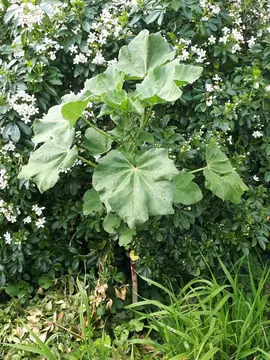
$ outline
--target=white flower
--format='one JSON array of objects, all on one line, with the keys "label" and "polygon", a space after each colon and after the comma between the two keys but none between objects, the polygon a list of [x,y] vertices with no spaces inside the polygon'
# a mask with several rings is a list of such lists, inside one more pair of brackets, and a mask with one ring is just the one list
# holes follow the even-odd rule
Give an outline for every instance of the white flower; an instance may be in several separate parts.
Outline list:
[{"label": "white flower", "polygon": [[54,51],[50,51],[48,54],[50,59],[53,60],[57,59],[56,58],[56,55]]},{"label": "white flower", "polygon": [[270,92],[270,85],[267,85],[265,88],[266,91],[269,92]]},{"label": "white flower", "polygon": [[79,54],[74,57],[73,62],[75,65],[81,63],[86,63],[88,60],[86,56],[82,53]]},{"label": "white flower", "polygon": [[236,53],[236,52],[241,50],[241,48],[239,44],[235,44],[234,46],[233,44],[231,51],[233,54]]},{"label": "white flower", "polygon": [[78,52],[78,46],[77,46],[73,44],[71,46],[70,44],[69,51],[70,52],[72,53],[70,54],[77,54]]},{"label": "white flower", "polygon": [[231,34],[236,41],[243,42],[244,40],[244,38],[241,32],[237,29],[232,29],[232,30]]},{"label": "white flower", "polygon": [[231,146],[232,144],[232,135],[230,135],[227,139],[228,142]]},{"label": "white flower", "polygon": [[35,205],[32,206],[32,211],[33,211],[35,212],[37,216],[41,216],[43,211],[45,208],[46,207],[39,207],[39,206],[35,204]]},{"label": "white flower", "polygon": [[208,83],[206,83],[205,86],[206,91],[209,92],[213,92],[214,90],[213,85]]},{"label": "white flower", "polygon": [[7,231],[3,236],[6,244],[10,244],[12,240],[11,234]]},{"label": "white flower", "polygon": [[215,38],[212,34],[208,39],[209,44],[215,44],[216,42],[216,36]]},{"label": "white flower", "polygon": [[250,48],[255,44],[256,40],[257,39],[253,36],[248,40],[247,41],[249,49]]},{"label": "white flower", "polygon": [[222,36],[224,37],[219,38],[219,42],[225,44],[228,42],[228,37],[230,36],[227,35]]},{"label": "white flower", "polygon": [[184,61],[188,59],[189,59],[189,52],[185,49],[183,49],[182,52],[182,54],[178,56],[178,57],[180,61]]},{"label": "white flower", "polygon": [[7,169],[0,169],[0,190],[5,190],[3,189],[8,188],[8,176],[6,170]]},{"label": "white flower", "polygon": [[99,65],[103,65],[105,62],[105,60],[103,56],[101,51],[98,51],[95,57],[92,62],[95,64]]},{"label": "white flower", "polygon": [[252,134],[253,137],[255,138],[259,138],[263,136],[263,133],[260,131],[254,131]]},{"label": "white flower", "polygon": [[217,82],[221,80],[223,80],[217,75],[219,74],[215,74],[215,76],[213,78],[214,81]]},{"label": "white flower", "polygon": [[253,178],[254,181],[258,182],[259,181],[259,177],[256,175],[254,175]]},{"label": "white flower", "polygon": [[209,97],[206,102],[206,104],[208,107],[212,105],[212,97]]},{"label": "white flower", "polygon": [[46,221],[44,217],[43,218],[39,218],[35,223],[38,228],[44,228],[44,225]]},{"label": "white flower", "polygon": [[27,217],[23,219],[23,222],[24,224],[31,223],[31,218],[32,217],[28,216]]},{"label": "white flower", "polygon": [[31,30],[33,29],[34,25],[40,25],[42,22],[43,18],[45,14],[39,5],[35,5],[30,3],[22,3],[18,9],[18,10],[15,16],[16,16],[18,24],[18,26],[25,27]]},{"label": "white flower", "polygon": [[30,117],[38,113],[39,109],[35,106],[36,99],[34,95],[30,95],[23,90],[20,90],[15,94],[8,98],[8,103],[10,107],[14,110],[21,116],[23,121],[27,124],[27,123],[32,122],[31,121]]}]

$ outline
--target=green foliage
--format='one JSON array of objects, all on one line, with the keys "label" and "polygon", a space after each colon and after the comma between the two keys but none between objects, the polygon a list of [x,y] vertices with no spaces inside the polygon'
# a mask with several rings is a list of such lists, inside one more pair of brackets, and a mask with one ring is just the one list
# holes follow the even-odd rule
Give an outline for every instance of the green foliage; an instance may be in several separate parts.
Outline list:
[{"label": "green foliage", "polygon": [[[261,359],[268,359],[270,348],[269,340],[270,322],[268,318],[268,310],[269,294],[265,293],[265,284],[269,276],[269,271],[265,268],[257,285],[250,267],[247,276],[247,281],[252,292],[247,295],[245,286],[242,282],[238,264],[232,275],[220,260],[220,265],[224,271],[225,279],[217,279],[214,275],[209,279],[194,279],[182,288],[178,296],[161,285],[144,277],[144,280],[166,292],[170,299],[170,304],[166,305],[159,301],[151,300],[145,300],[127,307],[140,314],[142,320],[147,320],[149,327],[150,338],[141,340],[132,340],[131,343],[152,345],[163,353],[166,359],[174,360],[183,358],[196,359],[211,359],[215,358],[222,359],[249,359],[251,355]],[[146,314],[137,310],[150,306],[156,309]]]},{"label": "green foliage", "polygon": [[[204,272],[205,264],[201,257],[202,251],[211,267],[216,267],[216,254],[220,255],[226,264],[245,253],[263,253],[267,258],[269,247],[269,111],[269,32],[269,16],[265,1],[241,2],[236,6],[234,2],[222,1],[218,3],[193,1],[149,1],[115,6],[111,3],[84,1],[39,3],[24,2],[10,5],[6,0],[0,8],[0,116],[1,140],[0,169],[5,168],[8,187],[0,188],[0,233],[0,285],[30,282],[29,292],[42,276],[53,278],[67,272],[73,273],[84,267],[92,269],[104,254],[122,270],[127,266],[124,248],[119,248],[118,243],[134,247],[140,258],[137,262],[137,269],[141,273],[166,283],[172,280],[175,285],[180,276]],[[83,108],[73,109],[74,101],[83,106],[88,95],[93,97],[93,104],[88,103],[83,115],[94,126],[107,133],[107,141],[114,140],[111,147],[121,152],[132,163],[136,163],[126,154],[139,151],[138,156],[151,148],[166,148],[178,171],[188,173],[206,166],[205,152],[211,138],[229,158],[232,166],[248,186],[238,205],[220,200],[205,189],[203,175],[198,171],[191,183],[200,187],[204,198],[199,203],[188,205],[173,202],[174,215],[152,217],[144,224],[137,226],[136,234],[131,237],[118,233],[123,224],[109,235],[102,226],[106,214],[100,203],[86,216],[82,216],[83,206],[82,197],[92,186],[93,170],[78,161],[69,169],[63,172],[54,188],[41,195],[31,181],[24,183],[16,178],[22,165],[26,164],[33,149],[31,138],[38,147],[52,138],[60,138],[59,144],[66,142],[70,135],[70,125],[61,109],[66,106],[76,131],[76,142],[81,156],[94,163],[88,151],[82,152],[86,126],[82,118],[75,120]],[[175,71],[171,71],[168,80],[163,76],[164,62],[149,72],[147,83],[159,76],[160,83],[173,90],[174,97],[181,90],[183,96],[171,103],[163,103],[160,85],[153,87],[161,98],[149,90],[137,100],[136,85],[140,88],[141,80],[130,80],[110,62],[116,58],[123,44],[128,55],[131,41],[144,29],[151,33],[151,47],[160,30],[160,47],[166,39],[171,45],[166,47],[165,56],[175,55],[184,67],[200,65],[203,71],[194,84],[179,88],[172,78],[177,78]],[[28,16],[26,25],[20,26],[22,6],[26,15],[44,11],[39,21],[30,22],[34,17]],[[86,96],[67,94],[69,88],[76,93],[82,88],[85,81],[91,85],[83,91]],[[142,101],[142,96],[162,102],[153,108]],[[238,184],[233,200],[239,201],[242,186],[238,178],[234,178]],[[35,205],[44,208],[40,216],[31,208]],[[139,47],[140,61],[147,61],[147,56],[141,56],[143,47]],[[4,240],[7,233],[13,238],[10,244]],[[29,104],[32,116],[23,112]],[[10,146],[9,140],[16,150],[4,150]],[[149,48],[149,41],[144,40],[145,49]],[[23,223],[29,215],[31,223]],[[142,289],[145,294],[149,294],[150,289]],[[96,84],[103,84],[99,90]],[[35,97],[31,101],[27,95]]]},{"label": "green foliage", "polygon": [[[128,46],[121,49],[119,56],[119,62],[114,66],[109,67],[104,74],[98,75],[85,83],[85,92],[76,102],[72,96],[70,101],[66,98],[61,110],[63,116],[73,127],[80,116],[91,128],[86,129],[84,145],[90,155],[95,156],[109,151],[113,140],[117,142],[120,151],[112,150],[100,160],[98,165],[95,169],[93,177],[93,184],[108,212],[115,211],[128,225],[132,229],[148,220],[150,216],[173,214],[173,187],[171,180],[178,172],[172,160],[168,159],[168,153],[166,149],[151,149],[145,152],[141,149],[137,149],[141,144],[138,136],[150,122],[149,113],[154,105],[163,102],[172,102],[178,99],[182,93],[179,87],[195,81],[201,74],[202,68],[192,66],[180,65],[178,60],[173,60],[174,54],[170,49],[169,44],[162,38],[160,34],[150,35],[148,31],[142,31],[131,42]],[[58,145],[56,141],[49,140],[30,156],[29,164],[24,167],[19,175],[19,179],[34,180],[41,192],[54,186],[58,178],[59,171],[64,170],[73,163],[76,152],[76,146],[71,149],[72,140],[68,142],[65,157],[57,149]],[[207,181],[206,186],[224,200],[240,201],[239,197],[247,188],[233,169],[227,157],[214,145],[207,147],[206,155],[207,167],[204,171]],[[113,122],[117,124],[116,130],[122,133],[126,128],[126,121],[132,126],[127,143],[126,136],[112,137],[89,122],[82,114],[89,100],[96,102],[104,102]],[[127,94],[122,88],[124,79],[143,79],[142,84],[136,84],[136,92]],[[137,113],[131,116],[132,110],[129,105],[137,102],[142,109],[150,107],[147,113],[142,112],[139,128]],[[190,191],[199,191],[199,196],[193,196],[191,204],[202,198],[199,188],[194,184],[184,187],[188,195]],[[183,203],[187,202],[185,198],[181,199],[182,192],[178,191],[177,196],[177,202]],[[60,160],[54,164],[50,159],[54,160],[58,151]],[[220,164],[226,166],[225,170],[220,170]],[[237,186],[238,196],[233,194]],[[51,173],[51,177],[46,176],[47,171]],[[44,158],[49,164],[44,163]],[[87,159],[86,163],[91,164]]]}]

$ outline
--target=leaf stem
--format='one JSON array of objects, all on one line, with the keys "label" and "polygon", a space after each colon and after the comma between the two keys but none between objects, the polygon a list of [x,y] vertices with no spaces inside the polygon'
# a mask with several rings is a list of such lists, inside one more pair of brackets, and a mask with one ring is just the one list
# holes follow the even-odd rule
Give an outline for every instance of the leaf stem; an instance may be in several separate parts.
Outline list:
[{"label": "leaf stem", "polygon": [[104,131],[100,129],[94,125],[88,120],[83,116],[80,117],[85,121],[86,125],[87,124],[101,134],[111,139],[112,140],[114,140],[114,138],[110,135]]},{"label": "leaf stem", "polygon": [[94,167],[94,169],[97,165],[89,160],[88,160],[83,157],[79,155],[78,154],[78,159],[79,159],[92,167]]},{"label": "leaf stem", "polygon": [[208,167],[206,165],[205,167],[193,170],[194,171],[190,171],[188,172],[192,174],[202,171]]}]

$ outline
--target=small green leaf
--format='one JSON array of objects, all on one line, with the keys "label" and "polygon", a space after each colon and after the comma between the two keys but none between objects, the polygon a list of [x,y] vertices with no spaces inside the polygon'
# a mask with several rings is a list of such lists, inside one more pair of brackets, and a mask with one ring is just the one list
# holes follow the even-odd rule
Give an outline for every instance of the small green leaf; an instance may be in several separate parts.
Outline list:
[{"label": "small green leaf", "polygon": [[202,199],[202,193],[198,185],[191,180],[193,180],[195,176],[191,173],[181,172],[173,178],[174,193],[173,200],[176,203],[180,203],[185,205],[189,205],[194,204],[198,202]]},{"label": "small green leaf", "polygon": [[150,36],[148,30],[143,30],[132,40],[128,46],[124,46],[120,49],[119,56],[118,69],[122,71],[126,74],[126,79],[143,79],[148,72],[148,71],[153,69],[160,65],[161,65],[174,58],[175,53],[167,42],[160,33],[152,34]]},{"label": "small green leaf", "polygon": [[98,193],[93,188],[85,192],[83,199],[83,213],[84,215],[88,215],[94,212],[98,212],[102,210],[102,204],[99,197]]},{"label": "small green leaf", "polygon": [[90,155],[95,156],[102,154],[110,150],[112,142],[112,140],[99,132],[93,128],[88,128],[86,131],[85,136],[85,140],[83,144],[85,148],[89,151]]},{"label": "small green leaf", "polygon": [[119,246],[123,246],[124,248],[128,250],[129,248],[130,243],[131,243],[133,238],[136,234],[136,231],[133,229],[128,228],[125,224],[122,224],[118,230],[119,238]]},{"label": "small green leaf", "polygon": [[103,225],[104,230],[109,233],[112,234],[114,233],[116,229],[120,226],[121,220],[117,215],[112,213],[108,213],[105,218],[102,225]]},{"label": "small green leaf", "polygon": [[123,90],[115,90],[108,92],[103,98],[104,103],[112,108],[117,109],[126,109],[127,105],[127,93]]},{"label": "small green leaf", "polygon": [[126,222],[130,228],[134,228],[137,224],[141,224],[148,220],[149,216],[173,214],[172,202],[173,198],[173,189],[171,181],[172,177],[178,173],[173,161],[168,158],[168,153],[166,149],[150,149],[137,159],[136,165],[131,163],[119,152],[114,149],[101,159],[99,164],[95,169],[93,177],[93,186],[99,193],[101,201],[105,203],[108,213],[112,209]]},{"label": "small green leaf", "polygon": [[74,136],[74,131],[72,131],[69,138],[68,142],[59,142],[58,140],[52,139],[46,142],[37,150],[33,152],[30,156],[29,161],[27,165],[23,166],[18,176],[19,179],[30,180],[30,179],[34,181],[38,187],[41,193],[42,193],[55,185],[59,178],[59,173],[69,168],[75,161],[78,153],[75,145],[71,148]]},{"label": "small green leaf", "polygon": [[84,100],[79,99],[78,97],[76,101],[75,100],[73,96],[72,100],[64,104],[63,105],[61,110],[63,118],[69,121],[70,125],[70,127],[73,127],[78,119],[80,118],[88,103],[88,99]]},{"label": "small green leaf", "polygon": [[203,171],[205,178],[205,184],[206,188],[212,191],[214,195],[218,196],[223,200],[228,200],[234,203],[239,203],[242,195],[248,188],[243,182],[237,173],[232,166],[229,160],[226,155],[222,152],[216,144],[212,143],[207,147],[206,152],[206,156],[207,168]]}]

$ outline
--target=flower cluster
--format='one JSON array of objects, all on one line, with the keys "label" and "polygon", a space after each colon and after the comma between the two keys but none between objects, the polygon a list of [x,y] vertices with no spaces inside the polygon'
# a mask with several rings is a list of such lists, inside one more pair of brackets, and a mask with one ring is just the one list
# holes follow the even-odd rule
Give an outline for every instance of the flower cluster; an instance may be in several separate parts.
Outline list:
[{"label": "flower cluster", "polygon": [[19,5],[14,5],[14,9],[17,8],[15,15],[18,25],[19,26],[26,28],[31,31],[34,27],[34,25],[40,25],[42,22],[43,18],[45,15],[44,11],[42,10],[40,6],[32,4],[28,2],[26,3],[22,3]]},{"label": "flower cluster", "polygon": [[10,108],[17,112],[20,117],[21,115],[21,120],[25,122],[26,124],[32,121],[30,119],[33,115],[38,114],[39,110],[35,105],[36,101],[36,99],[34,95],[30,95],[25,92],[26,91],[20,90],[15,94],[9,97],[8,102]]},{"label": "flower cluster", "polygon": [[2,168],[4,169],[0,169],[0,190],[5,190],[3,189],[8,188],[8,175],[6,169]]},{"label": "flower cluster", "polygon": [[8,222],[14,223],[17,221],[17,217],[21,212],[19,208],[17,208],[13,206],[15,205],[6,203],[3,199],[0,198],[0,214],[4,215],[4,216]]},{"label": "flower cluster", "polygon": [[[36,221],[35,220],[35,224],[37,228],[44,228],[44,225],[46,221],[44,216],[43,218],[43,209],[44,211],[45,207],[40,207],[36,204],[32,206],[32,211],[34,211],[36,216],[38,217]],[[28,217],[24,219],[24,223],[29,223],[29,215]]]},{"label": "flower cluster", "polygon": [[200,0],[200,5],[204,12],[204,15],[202,19],[201,20],[205,21],[209,20],[209,18],[219,14],[221,10],[221,8],[217,5],[213,4],[211,1],[205,0]]}]

